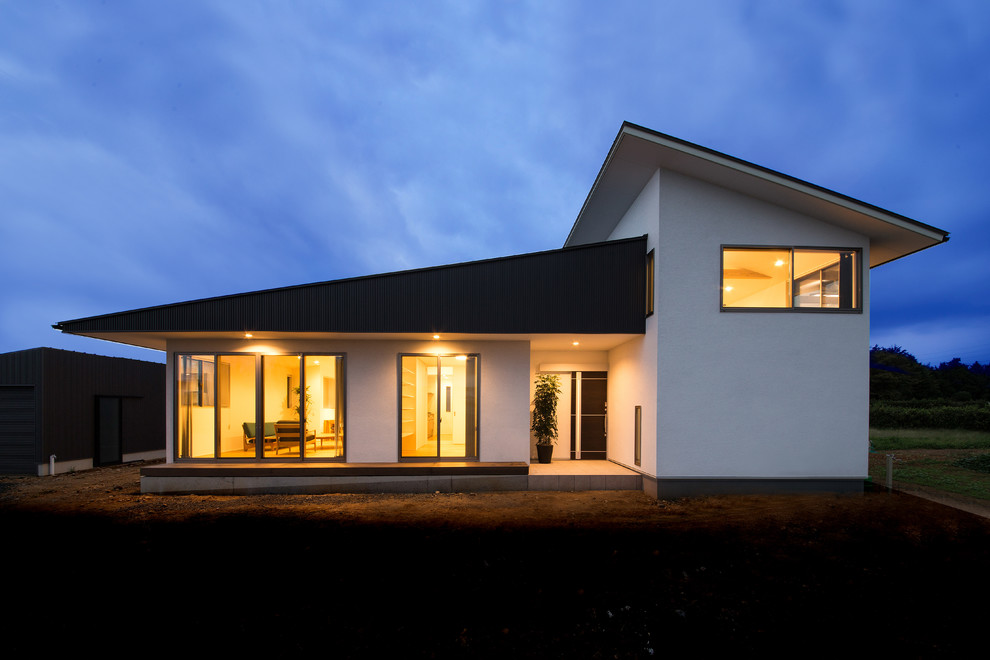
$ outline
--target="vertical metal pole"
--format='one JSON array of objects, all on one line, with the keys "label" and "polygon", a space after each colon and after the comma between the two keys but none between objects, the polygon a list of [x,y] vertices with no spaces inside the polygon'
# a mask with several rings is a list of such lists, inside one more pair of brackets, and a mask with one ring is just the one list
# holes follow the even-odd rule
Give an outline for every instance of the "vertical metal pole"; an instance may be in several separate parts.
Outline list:
[{"label": "vertical metal pole", "polygon": [[886,486],[888,490],[892,489],[892,480],[893,464],[894,454],[886,454]]}]

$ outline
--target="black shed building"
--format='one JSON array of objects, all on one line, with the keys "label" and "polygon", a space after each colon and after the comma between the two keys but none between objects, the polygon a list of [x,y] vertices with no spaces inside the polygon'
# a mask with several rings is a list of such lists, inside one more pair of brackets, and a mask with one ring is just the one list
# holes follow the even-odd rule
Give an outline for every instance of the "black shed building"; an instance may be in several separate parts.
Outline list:
[{"label": "black shed building", "polygon": [[0,354],[0,473],[48,475],[53,455],[56,473],[130,461],[162,457],[165,449],[165,397],[166,375],[164,364],[123,358],[100,356],[51,348],[37,348]]}]

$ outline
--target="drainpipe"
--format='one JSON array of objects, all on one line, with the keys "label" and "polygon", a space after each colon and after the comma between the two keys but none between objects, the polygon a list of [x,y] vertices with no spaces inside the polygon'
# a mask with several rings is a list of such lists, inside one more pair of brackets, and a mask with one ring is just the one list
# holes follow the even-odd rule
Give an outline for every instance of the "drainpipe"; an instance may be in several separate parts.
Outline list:
[{"label": "drainpipe", "polygon": [[56,454],[51,454],[49,460],[49,472],[50,476],[55,476],[55,464]]}]

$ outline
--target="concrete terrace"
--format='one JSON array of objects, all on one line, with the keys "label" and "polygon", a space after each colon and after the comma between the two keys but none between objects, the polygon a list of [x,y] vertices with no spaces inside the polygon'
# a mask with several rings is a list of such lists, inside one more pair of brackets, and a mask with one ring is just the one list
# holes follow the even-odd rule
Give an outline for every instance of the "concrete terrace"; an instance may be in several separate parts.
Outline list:
[{"label": "concrete terrace", "polygon": [[580,491],[589,490],[643,490],[642,475],[613,462],[601,460],[563,461],[547,464],[458,462],[448,463],[378,463],[356,464],[333,463],[319,464],[312,463],[168,464],[148,466],[141,469],[141,492],[157,494],[223,494],[373,492],[470,492],[537,490]]}]

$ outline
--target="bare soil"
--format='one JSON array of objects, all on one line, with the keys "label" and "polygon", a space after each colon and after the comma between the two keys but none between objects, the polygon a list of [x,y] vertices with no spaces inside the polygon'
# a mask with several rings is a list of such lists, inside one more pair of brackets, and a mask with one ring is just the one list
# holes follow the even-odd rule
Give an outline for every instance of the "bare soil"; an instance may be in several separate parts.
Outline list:
[{"label": "bare soil", "polygon": [[0,477],[0,557],[7,583],[0,619],[5,654],[96,649],[104,657],[163,654],[296,657],[636,658],[675,653],[707,654],[724,650],[808,656],[875,651],[909,657],[952,657],[980,643],[986,611],[981,603],[990,585],[990,519],[903,493],[875,490],[858,495],[709,497],[660,502],[635,492],[208,496],[142,496],[136,464],[47,477]]}]

